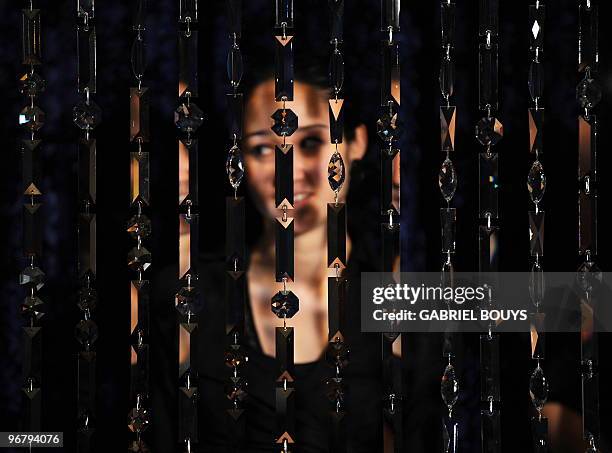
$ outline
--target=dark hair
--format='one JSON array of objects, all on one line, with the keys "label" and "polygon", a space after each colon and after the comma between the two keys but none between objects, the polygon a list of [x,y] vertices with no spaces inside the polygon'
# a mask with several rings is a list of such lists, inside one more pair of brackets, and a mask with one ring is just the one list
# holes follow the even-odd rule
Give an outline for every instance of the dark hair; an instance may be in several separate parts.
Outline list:
[{"label": "dark hair", "polygon": [[[356,128],[363,123],[368,129],[368,148],[362,161],[353,163],[351,170],[352,183],[349,190],[347,204],[360,208],[349,209],[348,224],[349,233],[354,240],[365,234],[373,234],[377,237],[379,202],[378,192],[379,184],[379,161],[377,149],[376,132],[374,128],[378,111],[378,96],[378,74],[372,69],[372,65],[363,65],[364,61],[378,61],[378,41],[362,39],[377,30],[378,23],[368,24],[360,19],[359,26],[373,29],[366,31],[354,27],[345,31],[345,45],[343,49],[345,66],[345,82],[343,87],[344,107],[344,130],[347,141],[354,139]],[[327,21],[320,21],[327,11],[327,0],[301,0],[295,3],[295,20],[299,30],[294,39],[294,79],[323,90],[330,91],[329,66],[331,48]],[[240,85],[246,102],[255,88],[262,83],[274,78],[275,56],[275,45],[272,33],[272,21],[274,14],[269,2],[262,6],[261,1],[245,2],[245,7],[253,10],[245,12],[241,45],[244,62],[244,76]],[[249,243],[255,241],[261,232],[257,229],[249,229]],[[254,207],[250,206],[250,216],[257,216]]]}]

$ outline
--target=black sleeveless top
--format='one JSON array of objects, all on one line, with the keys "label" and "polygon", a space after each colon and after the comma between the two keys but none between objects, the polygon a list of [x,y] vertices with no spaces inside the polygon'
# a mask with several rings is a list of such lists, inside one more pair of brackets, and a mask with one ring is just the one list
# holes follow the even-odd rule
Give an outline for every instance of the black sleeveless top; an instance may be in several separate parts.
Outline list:
[{"label": "black sleeveless top", "polygon": [[[364,248],[353,248],[345,273],[349,282],[346,312],[346,326],[345,338],[350,346],[349,365],[345,371],[347,424],[350,452],[361,453],[374,453],[380,451],[382,444],[382,417],[380,378],[380,335],[360,333],[360,272],[377,271],[376,264],[380,261]],[[198,387],[200,395],[198,406],[200,438],[195,450],[209,453],[230,451],[228,444],[229,432],[225,410],[229,408],[229,401],[225,394],[230,369],[224,363],[225,339],[225,262],[202,256],[200,272],[201,294],[204,301],[203,311],[199,315],[199,332],[197,350]],[[173,294],[169,289],[160,287],[154,294],[151,334],[152,338],[151,388],[152,408],[151,445],[153,451],[172,452],[177,444],[177,346]],[[246,420],[245,447],[239,451],[256,453],[277,451],[274,446],[277,429],[275,410],[275,382],[278,375],[278,365],[273,357],[266,356],[262,350],[254,326],[248,292],[245,307],[245,338],[248,363],[240,369],[248,384],[248,396],[244,403]],[[291,450],[297,453],[320,453],[329,451],[329,415],[333,405],[326,397],[326,380],[333,375],[333,370],[323,355],[315,362],[295,365],[296,446]],[[167,282],[171,272],[165,271],[157,279]],[[295,330],[296,341],[299,341],[299,330]]]}]

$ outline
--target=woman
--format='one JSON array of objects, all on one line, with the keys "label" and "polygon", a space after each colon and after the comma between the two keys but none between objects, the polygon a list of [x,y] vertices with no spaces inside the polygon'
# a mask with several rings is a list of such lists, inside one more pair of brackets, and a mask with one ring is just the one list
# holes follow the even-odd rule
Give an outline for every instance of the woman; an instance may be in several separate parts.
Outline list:
[{"label": "woman", "polygon": [[[336,148],[330,144],[328,108],[329,91],[325,58],[300,58],[296,67],[294,101],[286,104],[299,117],[299,128],[286,142],[294,144],[294,184],[295,280],[289,287],[300,299],[300,311],[289,322],[295,327],[296,445],[295,452],[329,452],[329,414],[333,407],[326,397],[325,381],[334,374],[324,357],[328,342],[327,313],[327,246],[326,227],[327,203],[335,201],[327,179],[328,160]],[[273,65],[263,63],[260,68],[250,67],[249,84],[245,86],[245,119],[242,145],[246,175],[242,190],[255,207],[261,224],[260,234],[256,234],[249,249],[244,341],[249,359],[241,371],[248,383],[245,405],[246,432],[241,452],[272,452],[277,429],[275,414],[274,386],[278,371],[275,355],[275,328],[283,323],[271,312],[271,298],[283,285],[275,282],[274,199],[274,146],[283,142],[271,130],[271,116],[280,105],[274,101]],[[382,432],[378,335],[361,334],[359,330],[359,272],[377,270],[380,259],[373,241],[366,239],[368,234],[376,235],[377,216],[368,211],[367,205],[354,199],[359,185],[371,191],[367,198],[377,203],[378,184],[356,171],[368,148],[368,133],[347,99],[344,141],[340,149],[348,173],[338,200],[345,202],[350,191],[347,245],[348,265],[342,272],[349,281],[346,339],[351,348],[348,367],[344,374],[348,395],[346,399],[347,423],[351,452],[373,453],[380,450]],[[206,452],[225,452],[230,439],[225,414],[229,402],[225,394],[230,372],[224,363],[225,338],[224,323],[225,262],[222,256],[215,260],[203,255],[200,273],[201,292],[205,307],[200,316],[198,344],[200,441],[197,447]],[[176,435],[167,431],[176,413],[176,378],[165,369],[175,370],[174,359],[173,316],[160,301],[157,317],[162,338],[153,376],[163,375],[163,379],[153,385],[153,444],[160,451],[173,451]],[[368,227],[368,217],[372,220],[372,233]],[[253,222],[249,221],[246,228],[252,231]],[[187,360],[182,350],[180,361]],[[371,175],[377,174],[374,163]]]}]

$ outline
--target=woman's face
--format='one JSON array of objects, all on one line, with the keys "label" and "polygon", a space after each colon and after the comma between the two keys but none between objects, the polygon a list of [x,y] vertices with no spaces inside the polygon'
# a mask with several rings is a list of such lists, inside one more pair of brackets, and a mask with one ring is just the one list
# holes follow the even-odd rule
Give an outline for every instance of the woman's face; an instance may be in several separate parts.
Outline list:
[{"label": "woman's face", "polygon": [[[286,103],[286,108],[292,110],[298,117],[298,128],[294,134],[286,139],[287,144],[293,144],[294,154],[294,203],[295,211],[288,214],[294,218],[295,235],[301,234],[325,223],[327,212],[326,204],[334,201],[334,195],[327,181],[327,169],[329,160],[336,148],[330,142],[327,92],[311,85],[296,82],[294,88],[294,101]],[[245,116],[245,132],[243,146],[248,187],[253,195],[260,211],[266,218],[271,219],[280,215],[275,205],[275,145],[283,144],[282,138],[275,135],[271,128],[273,124],[272,115],[277,109],[282,108],[282,103],[275,102],[274,83],[271,79],[257,86],[253,91],[246,105]],[[338,146],[344,161],[346,179],[340,194],[340,200],[345,199],[348,183],[348,170],[353,159],[360,159],[365,151],[367,139],[364,126],[360,126],[356,132],[356,139],[351,142]]]}]

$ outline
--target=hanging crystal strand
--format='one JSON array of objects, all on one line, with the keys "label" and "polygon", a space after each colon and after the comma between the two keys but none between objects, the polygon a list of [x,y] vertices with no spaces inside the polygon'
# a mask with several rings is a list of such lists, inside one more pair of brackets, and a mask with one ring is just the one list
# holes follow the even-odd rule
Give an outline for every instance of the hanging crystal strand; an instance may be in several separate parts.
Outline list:
[{"label": "hanging crystal strand", "polygon": [[[399,199],[399,186],[400,150],[398,144],[403,127],[399,120],[400,96],[400,77],[399,44],[395,36],[400,30],[400,0],[381,0],[381,30],[383,37],[381,44],[381,107],[380,116],[377,122],[377,132],[382,141],[381,150],[381,205],[382,271],[391,276],[381,283],[385,285],[397,284],[399,280],[393,272],[399,272],[399,236],[400,232],[399,217],[400,212]],[[404,394],[402,368],[396,364],[401,363],[401,335],[396,332],[389,332],[381,335],[383,394],[383,424],[385,451],[399,452],[404,450],[403,403]],[[398,347],[399,359],[394,357],[394,343]]]},{"label": "hanging crystal strand", "polygon": [[240,48],[242,8],[242,0],[227,0],[227,14],[230,48],[227,61],[227,69],[231,92],[226,95],[230,120],[230,146],[226,162],[226,173],[234,195],[226,197],[226,342],[225,363],[229,369],[228,382],[226,386],[226,394],[229,404],[227,410],[227,421],[229,429],[229,446],[232,452],[238,452],[244,445],[246,426],[246,416],[244,412],[244,401],[247,395],[247,380],[241,373],[242,368],[249,360],[242,342],[244,334],[244,316],[246,285],[245,209],[244,197],[238,197],[238,190],[244,176],[244,167],[240,143],[242,139],[243,121],[243,94],[238,91],[243,73],[242,56]]},{"label": "hanging crystal strand", "polygon": [[[498,271],[498,249],[499,227],[496,223],[498,218],[498,194],[499,190],[498,169],[498,155],[492,148],[503,138],[503,126],[495,116],[498,105],[498,0],[481,0],[479,14],[479,107],[485,115],[477,124],[475,130],[476,139],[485,149],[479,156],[479,268],[482,278],[482,283],[490,287],[483,308],[490,309],[494,306],[494,281],[489,273]],[[491,323],[486,334],[480,335],[481,377],[481,430],[482,452],[501,452],[500,401],[499,335],[494,332],[495,325]]]},{"label": "hanging crystal strand", "polygon": [[[197,132],[204,120],[203,112],[193,101],[198,95],[198,0],[179,0],[178,37],[179,80],[178,87],[178,105],[174,113],[174,121],[178,130],[177,147],[179,173],[177,177],[179,197],[178,206],[179,239],[178,244],[178,291],[175,296],[175,307],[177,311],[177,320],[178,342],[177,346],[178,362],[178,441],[183,451],[190,453],[198,442],[198,420],[197,401],[199,397],[198,383],[197,338],[199,331],[198,315],[202,307],[201,297],[198,286],[199,216],[198,185],[198,149]],[[188,179],[181,181],[181,175],[183,171]]]},{"label": "hanging crystal strand", "polygon": [[79,210],[78,233],[78,266],[79,286],[78,307],[81,312],[81,318],[76,327],[76,337],[81,346],[77,361],[77,451],[85,453],[92,450],[91,442],[95,427],[96,353],[93,347],[98,335],[97,325],[93,319],[93,313],[97,304],[96,275],[97,238],[96,231],[96,140],[92,133],[101,120],[101,110],[92,98],[96,91],[96,51],[96,28],[94,0],[78,0],[76,13],[77,49],[77,91],[83,98],[73,107],[73,121],[81,133],[78,145],[78,184]]},{"label": "hanging crystal strand", "polygon": [[327,204],[327,216],[328,268],[333,270],[334,274],[328,277],[328,339],[327,358],[334,372],[326,382],[326,394],[331,404],[329,450],[341,453],[347,451],[347,435],[346,424],[344,370],[348,363],[349,350],[344,335],[345,321],[344,317],[346,290],[349,281],[341,274],[347,263],[346,254],[346,203],[338,201],[345,179],[345,166],[339,148],[343,140],[343,103],[344,65],[342,52],[343,34],[344,0],[329,0],[330,30],[330,97],[329,102],[330,136],[331,143],[334,148],[328,164],[328,181],[333,192],[334,202]]},{"label": "hanging crystal strand", "polygon": [[545,316],[541,306],[544,296],[544,276],[542,264],[544,231],[544,211],[540,208],[546,186],[546,178],[541,161],[543,150],[543,131],[544,109],[541,105],[543,100],[543,51],[545,16],[545,6],[542,1],[536,1],[534,5],[529,6],[530,64],[528,83],[532,106],[528,111],[529,132],[530,134],[529,151],[533,156],[533,161],[527,177],[527,187],[534,210],[528,212],[531,266],[530,293],[536,311],[530,315],[531,358],[535,361],[535,367],[531,375],[529,389],[530,396],[537,413],[531,420],[533,448],[537,452],[548,452],[548,421],[542,414],[542,410],[547,400],[548,392],[548,383],[542,365],[545,355],[543,331]]},{"label": "hanging crystal strand", "polygon": [[146,64],[145,42],[146,20],[146,0],[132,0],[132,30],[134,34],[131,51],[131,65],[136,87],[130,88],[130,124],[129,138],[132,148],[130,152],[130,208],[133,214],[128,221],[126,231],[136,243],[128,254],[128,266],[132,273],[130,284],[131,315],[130,334],[131,371],[130,396],[133,405],[128,416],[128,428],[135,434],[130,438],[129,451],[136,452],[144,452],[150,450],[143,440],[143,434],[148,427],[150,419],[149,408],[149,315],[150,281],[142,278],[151,265],[151,253],[144,247],[144,242],[151,234],[151,222],[146,213],[150,210],[149,154],[145,145],[150,141],[149,131],[149,90],[142,85]]},{"label": "hanging crystal strand", "polygon": [[287,327],[286,320],[294,316],[299,309],[299,299],[293,292],[287,289],[287,283],[294,281],[294,218],[290,216],[294,208],[293,167],[293,145],[287,143],[285,139],[298,129],[298,119],[294,112],[286,107],[287,102],[293,101],[294,82],[293,67],[293,40],[294,34],[293,11],[293,0],[275,0],[276,12],[274,37],[276,50],[275,79],[275,100],[283,104],[272,116],[274,123],[271,130],[283,140],[283,144],[275,146],[275,204],[279,216],[275,218],[276,266],[276,281],[283,283],[283,288],[272,297],[271,308],[276,317],[283,319],[283,327],[276,327],[276,358],[279,368],[279,374],[276,381],[276,405],[277,433],[275,437],[275,450],[288,453],[295,443],[295,413],[294,402],[295,396],[294,373],[294,327]]},{"label": "hanging crystal strand", "polygon": [[599,2],[595,0],[579,0],[578,70],[583,74],[576,90],[577,99],[580,109],[578,120],[579,134],[578,169],[579,193],[578,197],[579,223],[579,255],[584,259],[577,272],[577,277],[581,291],[581,311],[582,315],[581,332],[581,360],[583,437],[588,444],[587,453],[598,453],[600,436],[599,413],[598,334],[593,330],[595,298],[597,287],[602,278],[601,271],[595,261],[597,254],[597,169],[596,158],[597,136],[597,118],[592,109],[601,101],[602,89],[596,79],[599,61],[598,40],[598,10]]},{"label": "hanging crystal strand", "polygon": [[[457,188],[457,174],[451,158],[451,152],[455,152],[456,106],[451,105],[451,98],[454,93],[454,65],[455,13],[456,5],[449,0],[442,0],[440,5],[441,11],[441,55],[439,80],[442,99],[440,110],[441,148],[444,158],[441,164],[438,179],[439,189],[446,204],[440,208],[442,254],[441,281],[444,286],[453,286],[454,270],[452,259],[455,252],[456,208],[451,208],[450,203],[453,198]],[[443,356],[447,361],[441,380],[441,396],[444,404],[448,410],[448,417],[444,416],[442,421],[443,433],[443,446],[444,452],[456,452],[458,447],[458,423],[453,413],[453,409],[458,399],[459,393],[459,384],[453,363],[454,354],[453,345],[454,334],[450,328],[444,334]]]},{"label": "hanging crystal strand", "polygon": [[44,314],[44,305],[38,294],[45,282],[45,275],[40,268],[42,248],[42,231],[44,219],[42,217],[42,181],[41,140],[37,133],[44,124],[45,114],[36,104],[36,98],[45,90],[46,82],[36,71],[36,67],[42,65],[41,44],[41,9],[33,9],[33,2],[29,1],[26,8],[22,10],[22,26],[21,30],[24,72],[19,81],[19,90],[26,98],[27,105],[19,112],[18,123],[25,129],[25,136],[21,141],[21,147],[23,167],[23,243],[26,266],[20,274],[19,281],[25,291],[25,297],[21,309],[25,321],[23,327],[24,354],[22,394],[22,431],[41,431],[42,391],[42,328],[41,319]]}]

